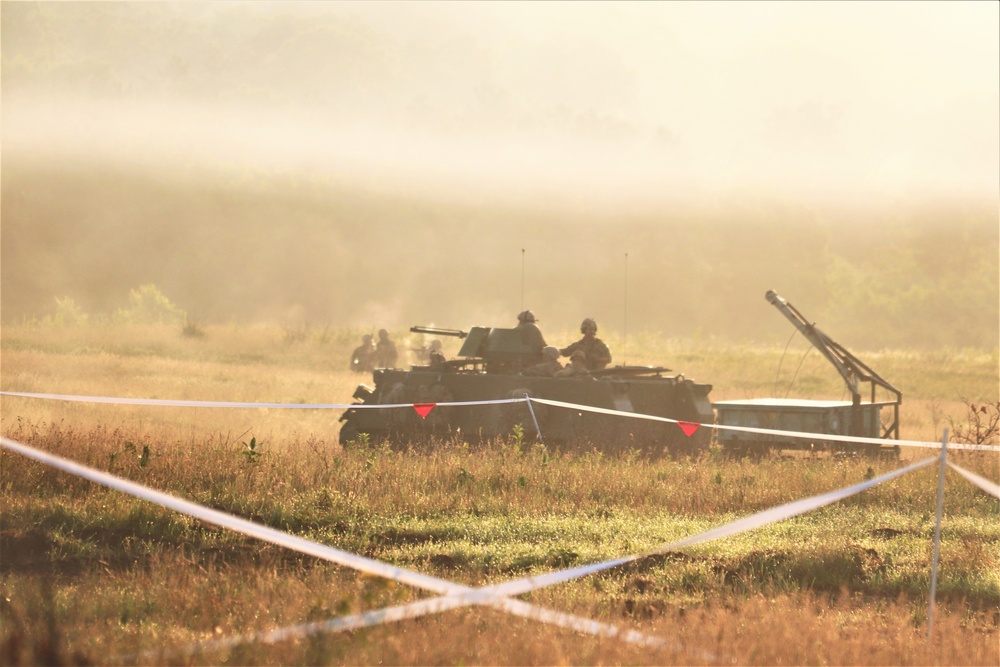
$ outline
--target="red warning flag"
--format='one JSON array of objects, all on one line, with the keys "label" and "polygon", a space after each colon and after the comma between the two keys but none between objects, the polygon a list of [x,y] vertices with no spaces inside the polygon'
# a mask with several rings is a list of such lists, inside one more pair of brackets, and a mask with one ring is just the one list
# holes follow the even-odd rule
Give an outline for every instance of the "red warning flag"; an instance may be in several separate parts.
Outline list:
[{"label": "red warning flag", "polygon": [[701,424],[691,422],[681,421],[677,421],[678,424],[685,434],[689,437],[693,435],[697,431]]},{"label": "red warning flag", "polygon": [[421,403],[417,404],[413,404],[413,408],[424,420],[436,405],[436,403]]}]

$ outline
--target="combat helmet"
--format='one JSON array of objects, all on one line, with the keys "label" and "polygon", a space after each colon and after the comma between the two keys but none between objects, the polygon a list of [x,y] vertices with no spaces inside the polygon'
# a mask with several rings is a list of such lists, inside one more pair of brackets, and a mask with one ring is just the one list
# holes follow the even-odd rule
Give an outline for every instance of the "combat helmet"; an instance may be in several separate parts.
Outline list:
[{"label": "combat helmet", "polygon": [[581,333],[585,334],[589,332],[595,334],[596,334],[597,330],[597,324],[595,320],[591,318],[587,318],[582,321],[580,328]]},{"label": "combat helmet", "polygon": [[532,311],[526,310],[518,314],[517,318],[520,323],[534,323],[537,321]]}]

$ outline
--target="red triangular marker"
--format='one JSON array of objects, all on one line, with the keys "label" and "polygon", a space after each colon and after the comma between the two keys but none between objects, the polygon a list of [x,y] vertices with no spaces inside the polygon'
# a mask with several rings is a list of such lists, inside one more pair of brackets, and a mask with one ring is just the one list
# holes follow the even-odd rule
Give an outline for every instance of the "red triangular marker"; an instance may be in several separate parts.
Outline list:
[{"label": "red triangular marker", "polygon": [[420,403],[418,404],[413,404],[413,407],[418,414],[423,418],[426,419],[426,418],[436,405],[436,403]]},{"label": "red triangular marker", "polygon": [[701,424],[691,422],[679,421],[678,420],[678,424],[685,434],[689,437],[693,435],[697,431]]}]

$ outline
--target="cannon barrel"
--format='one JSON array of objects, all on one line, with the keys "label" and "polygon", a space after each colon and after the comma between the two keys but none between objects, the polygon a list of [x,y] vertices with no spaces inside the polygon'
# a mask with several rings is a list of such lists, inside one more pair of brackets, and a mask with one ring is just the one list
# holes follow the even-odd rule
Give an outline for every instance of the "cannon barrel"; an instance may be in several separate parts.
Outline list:
[{"label": "cannon barrel", "polygon": [[466,338],[469,333],[459,330],[445,329],[430,327],[414,326],[410,328],[410,332],[425,334],[447,336],[462,338]]}]

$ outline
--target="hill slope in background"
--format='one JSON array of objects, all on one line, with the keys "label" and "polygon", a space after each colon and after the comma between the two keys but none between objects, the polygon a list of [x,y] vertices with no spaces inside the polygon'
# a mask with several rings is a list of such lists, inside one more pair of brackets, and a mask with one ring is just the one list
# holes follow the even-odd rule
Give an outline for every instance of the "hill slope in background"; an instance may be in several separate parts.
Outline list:
[{"label": "hill slope in background", "polygon": [[388,327],[510,325],[521,308],[532,308],[549,330],[572,330],[583,317],[597,317],[603,332],[654,331],[664,336],[717,335],[736,340],[786,340],[790,327],[762,298],[774,288],[847,346],[973,346],[995,349],[999,336],[998,124],[996,6],[983,3],[889,3],[879,8],[812,4],[746,4],[724,14],[697,3],[580,4],[558,3],[1,3],[2,11],[2,318],[8,322],[52,312],[56,298],[70,297],[89,314],[111,313],[136,286],[153,283],[196,322],[259,321]]},{"label": "hill slope in background", "polygon": [[664,335],[714,335],[737,340],[781,340],[789,334],[788,324],[764,302],[764,291],[774,288],[845,346],[973,346],[993,349],[998,342],[998,229],[995,209],[960,204],[831,211],[765,201],[725,201],[713,206],[678,206],[623,213],[463,200],[389,192],[290,175],[211,179],[197,174],[166,174],[112,166],[60,169],[5,158],[2,183],[2,315],[8,321],[52,312],[55,297],[71,296],[86,312],[109,312],[124,303],[130,288],[152,282],[197,322],[253,321],[398,327],[421,323],[448,327],[509,326],[524,303],[551,329],[570,329],[584,316],[595,316],[606,330],[657,331]]}]

